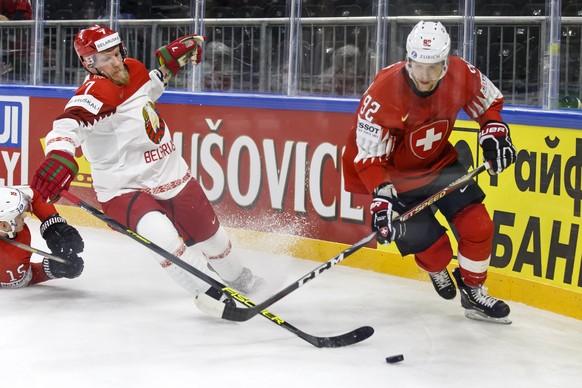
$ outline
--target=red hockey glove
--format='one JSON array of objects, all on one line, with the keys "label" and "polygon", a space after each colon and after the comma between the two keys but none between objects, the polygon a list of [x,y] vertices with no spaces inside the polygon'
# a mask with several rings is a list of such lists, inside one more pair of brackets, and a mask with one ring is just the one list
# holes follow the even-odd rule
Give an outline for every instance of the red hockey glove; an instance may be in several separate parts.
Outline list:
[{"label": "red hockey glove", "polygon": [[496,122],[489,122],[481,128],[478,137],[479,143],[483,150],[483,156],[485,161],[489,161],[491,165],[490,174],[495,175],[500,173],[516,161],[516,150],[512,143],[509,132],[509,128],[504,123]]},{"label": "red hockey glove", "polygon": [[31,187],[37,190],[43,199],[52,201],[56,200],[59,196],[60,191],[67,190],[78,172],[78,166],[73,156],[65,151],[59,150],[55,150],[48,153],[47,157],[36,171],[32,181]]},{"label": "red hockey glove", "polygon": [[404,205],[399,202],[393,185],[389,184],[383,184],[374,190],[374,196],[370,208],[372,218],[371,223],[372,231],[377,231],[376,239],[381,244],[388,245],[393,241],[405,235],[406,231],[406,226],[404,222],[394,220],[399,214],[405,210]]},{"label": "red hockey glove", "polygon": [[201,45],[204,41],[205,37],[194,34],[190,35],[184,36],[156,50],[156,57],[160,66],[164,65],[167,69],[171,71],[174,76],[178,74],[179,70],[189,61],[195,64],[201,63],[202,49]]}]

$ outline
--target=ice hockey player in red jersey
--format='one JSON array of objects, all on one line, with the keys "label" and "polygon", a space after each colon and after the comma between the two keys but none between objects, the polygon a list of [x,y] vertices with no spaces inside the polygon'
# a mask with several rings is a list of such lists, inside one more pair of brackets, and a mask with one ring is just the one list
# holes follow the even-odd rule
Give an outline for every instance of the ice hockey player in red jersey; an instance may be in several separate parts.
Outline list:
[{"label": "ice hockey player in red jersey", "polygon": [[16,187],[0,187],[0,236],[28,246],[31,246],[31,232],[25,221],[27,213],[33,214],[41,221],[40,232],[52,254],[67,260],[67,265],[45,257],[42,262],[31,262],[31,253],[0,239],[0,288],[20,288],[59,278],[76,278],[83,272],[84,262],[77,254],[84,250],[84,242],[77,230],[66,222],[59,214],[53,205],[45,202],[36,191],[27,186]]},{"label": "ice hockey player in red jersey", "polygon": [[[516,151],[511,140],[508,126],[503,122],[500,112],[503,105],[503,95],[477,68],[458,57],[449,55],[451,44],[449,35],[442,23],[422,21],[415,25],[407,39],[405,60],[383,69],[362,96],[343,157],[344,175],[347,191],[372,195],[371,211],[372,229],[377,232],[377,240],[384,245],[394,241],[402,255],[413,254],[417,265],[427,272],[438,294],[445,299],[455,299],[456,288],[446,267],[454,255],[445,227],[438,222],[430,207],[404,222],[392,221],[399,213],[426,199],[466,173],[466,169],[457,159],[457,152],[449,140],[458,113],[462,109],[481,126],[478,137],[484,157],[491,165],[490,174],[499,174],[516,160]],[[510,309],[506,303],[487,294],[485,283],[492,250],[493,222],[483,203],[485,194],[475,181],[471,181],[468,185],[452,192],[434,205],[455,229],[458,236],[458,265],[453,272],[461,294],[461,302],[469,318],[482,319],[508,323]]]},{"label": "ice hockey player in red jersey", "polygon": [[[196,35],[183,36],[155,51],[160,68],[150,71],[138,60],[127,57],[124,45],[118,33],[104,26],[94,25],[79,32],[74,41],[75,50],[83,65],[90,73],[66,106],[64,113],[57,117],[46,139],[46,158],[36,172],[32,184],[44,198],[55,199],[61,190],[68,188],[79,170],[73,155],[79,146],[90,163],[94,188],[104,213],[210,276],[219,275],[225,283],[243,293],[253,293],[262,282],[250,269],[243,267],[208,199],[174,144],[167,124],[155,105],[171,77],[175,75],[188,63],[198,64],[201,58],[203,37]],[[223,307],[224,294],[156,254],[160,264],[178,283],[197,297],[198,306],[218,304]]]}]

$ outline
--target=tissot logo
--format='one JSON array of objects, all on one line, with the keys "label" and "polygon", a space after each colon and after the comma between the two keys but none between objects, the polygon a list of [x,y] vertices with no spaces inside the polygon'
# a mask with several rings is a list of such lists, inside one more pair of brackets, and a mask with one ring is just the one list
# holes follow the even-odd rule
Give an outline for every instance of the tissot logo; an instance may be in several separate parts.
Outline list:
[{"label": "tissot logo", "polygon": [[379,127],[367,122],[359,121],[358,124],[358,128],[363,130],[368,131],[374,134],[378,134],[380,130],[380,128]]},{"label": "tissot logo", "polygon": [[358,117],[357,128],[358,137],[359,136],[375,143],[379,142],[382,134],[382,130],[380,126]]},{"label": "tissot logo", "polygon": [[29,117],[29,101],[27,97],[20,97],[0,96],[0,186],[26,184],[28,183],[28,157]]}]

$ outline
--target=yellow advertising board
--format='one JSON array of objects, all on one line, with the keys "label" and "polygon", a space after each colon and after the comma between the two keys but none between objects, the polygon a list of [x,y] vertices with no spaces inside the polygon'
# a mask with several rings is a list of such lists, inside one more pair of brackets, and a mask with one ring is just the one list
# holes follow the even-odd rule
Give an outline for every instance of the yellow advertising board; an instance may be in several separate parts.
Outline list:
[{"label": "yellow advertising board", "polygon": [[511,125],[512,137],[518,151],[518,162],[499,176],[480,179],[479,183],[487,194],[486,204],[492,214],[496,228],[491,265],[499,272],[568,289],[582,293],[582,279],[581,275],[582,249],[580,229],[582,192],[582,138],[580,132],[567,129],[517,125]]}]

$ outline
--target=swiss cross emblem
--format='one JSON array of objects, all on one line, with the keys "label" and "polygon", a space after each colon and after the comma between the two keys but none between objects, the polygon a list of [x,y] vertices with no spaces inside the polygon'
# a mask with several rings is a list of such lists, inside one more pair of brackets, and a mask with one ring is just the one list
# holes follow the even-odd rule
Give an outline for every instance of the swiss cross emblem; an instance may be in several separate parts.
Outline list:
[{"label": "swiss cross emblem", "polygon": [[435,122],[428,124],[414,130],[409,137],[409,146],[414,155],[420,159],[426,159],[438,149],[446,142],[449,136],[449,124],[448,120],[440,120]]}]

